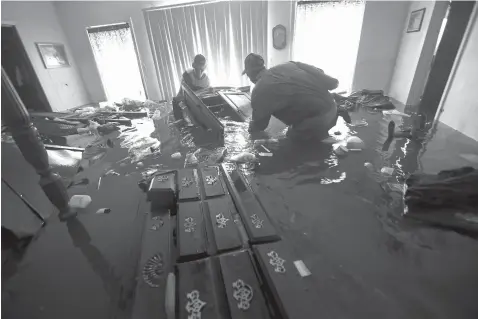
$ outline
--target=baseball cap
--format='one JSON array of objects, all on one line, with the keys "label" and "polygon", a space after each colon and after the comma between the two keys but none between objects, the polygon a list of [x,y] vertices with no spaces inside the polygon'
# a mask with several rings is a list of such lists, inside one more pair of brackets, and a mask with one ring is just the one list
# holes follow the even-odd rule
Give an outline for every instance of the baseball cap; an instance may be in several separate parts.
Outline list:
[{"label": "baseball cap", "polygon": [[244,65],[245,69],[242,73],[242,75],[246,74],[247,71],[251,71],[260,70],[264,68],[265,67],[264,63],[264,59],[259,55],[254,53],[250,53],[245,59],[244,61]]}]

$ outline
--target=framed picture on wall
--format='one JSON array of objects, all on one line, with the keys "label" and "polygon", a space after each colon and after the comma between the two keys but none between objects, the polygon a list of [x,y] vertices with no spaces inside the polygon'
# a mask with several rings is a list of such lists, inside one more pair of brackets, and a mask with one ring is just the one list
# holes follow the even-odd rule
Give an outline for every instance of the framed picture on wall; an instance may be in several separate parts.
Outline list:
[{"label": "framed picture on wall", "polygon": [[63,44],[53,43],[36,43],[38,50],[40,54],[45,67],[47,69],[52,68],[56,68],[69,67],[70,65],[66,53],[65,48]]},{"label": "framed picture on wall", "polygon": [[421,29],[426,8],[421,8],[423,9],[416,10],[411,12],[409,20],[407,29],[407,33],[415,32],[419,32]]}]

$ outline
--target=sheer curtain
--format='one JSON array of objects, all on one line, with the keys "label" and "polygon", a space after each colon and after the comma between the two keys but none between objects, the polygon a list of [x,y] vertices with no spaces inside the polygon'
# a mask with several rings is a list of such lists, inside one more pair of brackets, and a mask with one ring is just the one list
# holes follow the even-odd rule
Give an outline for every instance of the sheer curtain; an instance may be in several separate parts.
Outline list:
[{"label": "sheer curtain", "polygon": [[137,57],[130,27],[128,23],[121,24],[88,28],[87,31],[90,42],[98,68],[107,99],[111,101],[119,101],[125,97],[133,99],[145,100],[145,92],[141,76]]},{"label": "sheer curtain", "polygon": [[293,59],[299,61],[313,65],[322,69],[328,74],[339,80],[339,86],[336,91],[347,91],[351,89],[359,44],[365,5],[364,1],[322,1],[324,2],[299,3],[296,12],[296,26],[293,45]]},{"label": "sheer curtain", "polygon": [[252,52],[260,54],[266,58],[267,42],[267,1],[225,1],[162,9],[150,10],[145,13],[150,35],[150,39],[158,75],[160,88],[163,98],[169,99],[176,95],[180,86],[180,77],[187,68],[191,68],[192,60],[196,54],[203,54],[208,60],[207,72],[213,86],[239,86],[248,84],[246,77],[241,75],[243,68],[243,62],[245,57]]}]

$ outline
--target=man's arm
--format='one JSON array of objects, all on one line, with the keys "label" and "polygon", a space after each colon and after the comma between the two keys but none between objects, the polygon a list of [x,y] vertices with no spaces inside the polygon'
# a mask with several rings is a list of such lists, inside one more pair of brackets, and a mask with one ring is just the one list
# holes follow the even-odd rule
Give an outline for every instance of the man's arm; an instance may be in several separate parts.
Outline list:
[{"label": "man's arm", "polygon": [[253,117],[249,125],[249,133],[253,133],[263,131],[267,128],[271,117],[271,115],[258,119],[254,119],[254,114]]},{"label": "man's arm", "polygon": [[252,119],[249,125],[249,132],[252,133],[263,131],[267,128],[269,122],[272,115],[270,108],[271,105],[267,98],[268,94],[260,87],[256,87],[252,93],[251,97]]}]

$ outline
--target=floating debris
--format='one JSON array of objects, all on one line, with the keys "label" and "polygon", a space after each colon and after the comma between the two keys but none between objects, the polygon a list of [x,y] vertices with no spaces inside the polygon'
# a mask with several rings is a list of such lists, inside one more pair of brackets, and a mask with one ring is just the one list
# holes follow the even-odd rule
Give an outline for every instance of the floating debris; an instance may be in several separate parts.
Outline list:
[{"label": "floating debris", "polygon": [[259,152],[258,155],[262,157],[271,157],[274,155],[271,153]]},{"label": "floating debris", "polygon": [[137,167],[143,167],[144,165],[144,163],[143,162],[139,162],[135,165],[137,165]]},{"label": "floating debris", "polygon": [[179,152],[175,152],[177,153],[173,153],[171,156],[172,159],[180,159],[182,156],[183,155]]},{"label": "floating debris", "polygon": [[97,209],[96,214],[108,214],[112,211],[111,210],[110,208],[102,208],[98,210]]},{"label": "floating debris", "polygon": [[72,208],[85,208],[90,204],[92,200],[90,196],[86,195],[73,195],[70,199],[69,203],[69,207]]},{"label": "floating debris", "polygon": [[108,171],[105,173],[105,176],[111,175],[120,176],[120,174],[112,169]]},{"label": "floating debris", "polygon": [[388,175],[389,176],[393,175],[394,169],[390,167],[384,167],[381,169],[381,173],[384,175]]},{"label": "floating debris", "polygon": [[244,152],[237,155],[231,157],[230,160],[234,162],[242,163],[246,163],[255,161],[256,159],[255,155],[251,153],[245,152]]},{"label": "floating debris", "polygon": [[346,146],[348,150],[355,149],[363,149],[365,145],[365,144],[361,138],[354,136],[350,136],[352,137],[347,138],[346,142],[347,144]]},{"label": "floating debris", "polygon": [[263,145],[260,145],[266,152],[270,153],[272,152]]},{"label": "floating debris", "polygon": [[395,109],[391,110],[384,110],[382,113],[385,115],[394,115],[407,117],[411,117],[411,115],[407,114],[406,114]]}]

